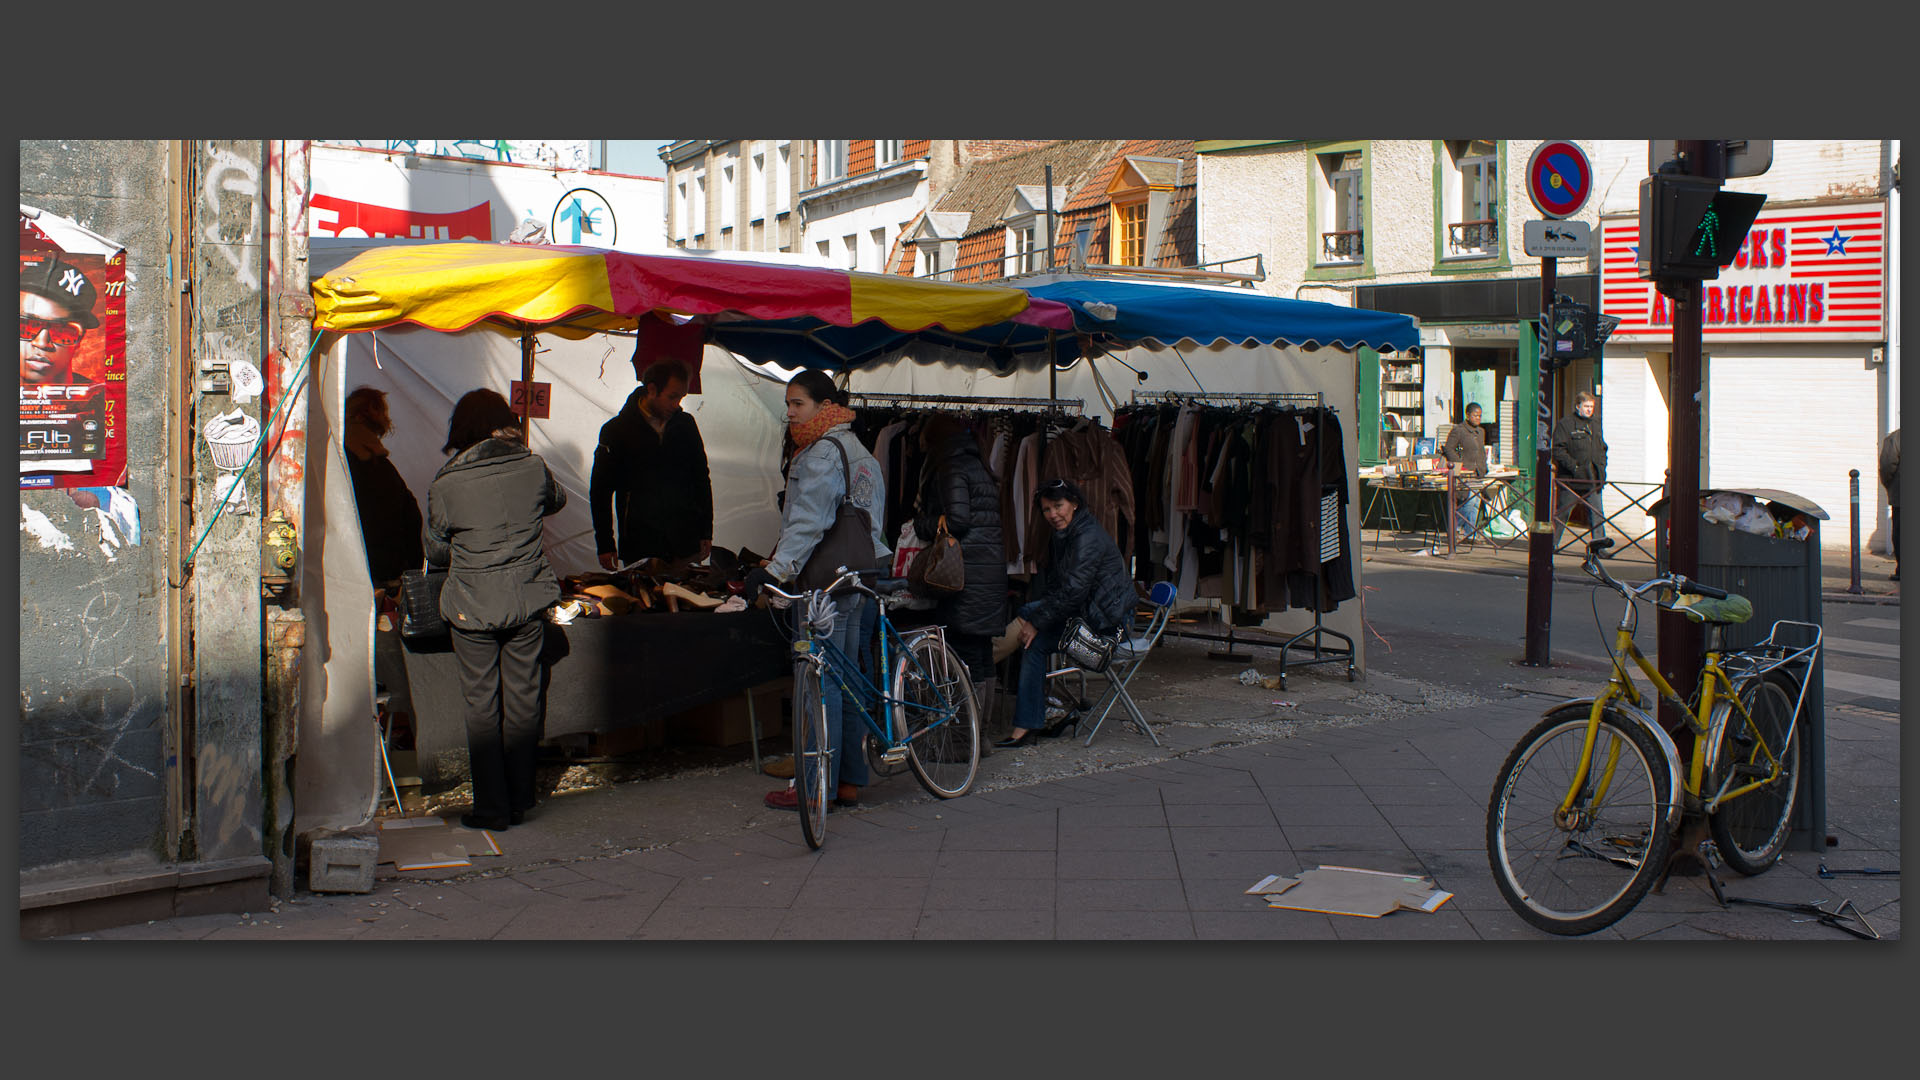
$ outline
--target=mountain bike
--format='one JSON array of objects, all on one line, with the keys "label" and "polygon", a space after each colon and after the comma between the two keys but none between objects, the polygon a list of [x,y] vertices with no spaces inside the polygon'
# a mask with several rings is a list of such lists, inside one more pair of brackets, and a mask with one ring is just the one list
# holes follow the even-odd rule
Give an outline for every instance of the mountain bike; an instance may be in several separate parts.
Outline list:
[{"label": "mountain bike", "polygon": [[[1673,573],[1634,586],[1612,578],[1598,560],[1613,540],[1589,542],[1583,570],[1628,601],[1616,631],[1609,682],[1598,697],[1554,705],[1510,752],[1493,787],[1486,819],[1487,858],[1506,902],[1529,924],[1554,934],[1579,935],[1601,930],[1631,912],[1666,869],[1682,821],[1706,824],[1698,853],[1719,896],[1712,870],[1721,860],[1746,876],[1762,873],[1775,863],[1786,845],[1807,751],[1798,723],[1822,633],[1816,624],[1783,620],[1774,623],[1767,639],[1739,651],[1723,652],[1725,628],[1751,618],[1751,604],[1744,598]],[[1644,599],[1683,614],[1707,628],[1699,682],[1685,701],[1635,645],[1638,602]],[[1636,687],[1625,664],[1631,658],[1659,696],[1686,715],[1693,751],[1683,759],[1674,740],[1650,715],[1655,702]]]},{"label": "mountain bike", "polygon": [[[790,593],[765,584],[762,594],[775,609],[793,609],[792,644],[794,656],[793,729],[796,788],[803,836],[809,848],[819,850],[825,839],[831,757],[823,686],[831,678],[841,691],[842,708],[858,710],[878,759],[890,771],[904,761],[924,789],[939,799],[953,799],[969,792],[979,764],[979,724],[973,687],[965,665],[946,643],[942,626],[898,630],[888,616],[888,608],[905,594],[906,581],[842,569],[841,576],[824,588]],[[871,649],[884,685],[869,679],[858,660],[839,649],[829,638],[839,611],[832,595],[847,589],[862,593],[879,605],[875,639],[858,643],[859,650]],[[842,753],[861,754],[862,745],[842,745]]]}]

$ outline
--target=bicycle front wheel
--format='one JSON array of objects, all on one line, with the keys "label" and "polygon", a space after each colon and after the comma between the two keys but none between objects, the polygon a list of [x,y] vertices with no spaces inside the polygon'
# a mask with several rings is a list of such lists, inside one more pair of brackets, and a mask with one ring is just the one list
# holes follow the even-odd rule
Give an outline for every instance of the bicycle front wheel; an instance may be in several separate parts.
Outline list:
[{"label": "bicycle front wheel", "polygon": [[795,772],[794,781],[803,835],[809,848],[816,850],[823,845],[825,836],[830,758],[825,701],[822,693],[820,669],[809,663],[802,663],[796,672],[793,708],[793,732]]},{"label": "bicycle front wheel", "polygon": [[1760,874],[1772,866],[1785,848],[1804,762],[1805,742],[1797,725],[1788,739],[1795,697],[1775,679],[1753,678],[1741,686],[1738,697],[1747,714],[1730,707],[1718,741],[1714,772],[1706,788],[1709,797],[1756,784],[1761,785],[1727,798],[1709,817],[1710,831],[1724,860],[1743,875]]},{"label": "bicycle front wheel", "polygon": [[[1489,863],[1502,895],[1517,914],[1540,930],[1563,935],[1583,935],[1602,929],[1626,915],[1642,899],[1664,867],[1671,840],[1665,821],[1669,781],[1664,755],[1649,733],[1610,710],[1601,717],[1590,762],[1583,775],[1580,766],[1589,710],[1583,705],[1551,710],[1509,754],[1491,796],[1486,826]],[[1570,791],[1577,794],[1570,810],[1560,810]]]},{"label": "bicycle front wheel", "polygon": [[907,740],[908,762],[917,779],[930,794],[945,799],[966,794],[974,780],[979,762],[979,726],[973,687],[964,663],[943,643],[930,637],[917,640],[895,666],[892,682],[897,731]]}]

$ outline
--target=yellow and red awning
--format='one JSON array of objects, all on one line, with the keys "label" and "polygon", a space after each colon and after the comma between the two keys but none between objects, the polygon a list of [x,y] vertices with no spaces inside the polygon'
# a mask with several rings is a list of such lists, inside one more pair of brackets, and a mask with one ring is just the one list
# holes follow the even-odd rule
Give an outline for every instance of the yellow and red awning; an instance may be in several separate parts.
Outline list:
[{"label": "yellow and red awning", "polygon": [[538,328],[577,338],[601,330],[633,328],[636,318],[649,312],[783,323],[816,321],[823,326],[852,327],[876,321],[895,331],[910,332],[939,328],[958,334],[1005,321],[1071,331],[1072,314],[1064,304],[1038,299],[1019,288],[946,283],[889,275],[683,256],[647,255],[583,247],[474,242],[391,246],[364,252],[313,283],[316,330],[348,333],[410,324],[449,332],[487,323],[518,334]]}]

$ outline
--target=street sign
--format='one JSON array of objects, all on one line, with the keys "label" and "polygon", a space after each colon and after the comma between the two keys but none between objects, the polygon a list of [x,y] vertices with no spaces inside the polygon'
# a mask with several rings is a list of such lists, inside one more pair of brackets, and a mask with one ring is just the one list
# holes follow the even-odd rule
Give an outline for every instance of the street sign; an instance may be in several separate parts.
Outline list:
[{"label": "street sign", "polygon": [[[1773,140],[1726,140],[1726,178],[1732,178],[1761,175],[1770,169],[1773,147]],[[1678,149],[1677,140],[1649,140],[1649,174],[1658,172],[1662,165],[1677,159]]]},{"label": "street sign", "polygon": [[1592,167],[1586,154],[1576,144],[1566,141],[1545,141],[1538,146],[1529,159],[1526,172],[1528,194],[1536,207],[1547,217],[1558,219],[1571,216],[1584,206],[1591,192],[1592,182]]},{"label": "street sign", "polygon": [[1591,253],[1590,240],[1591,227],[1586,221],[1534,220],[1523,223],[1523,250],[1526,255],[1540,257],[1586,257]]}]

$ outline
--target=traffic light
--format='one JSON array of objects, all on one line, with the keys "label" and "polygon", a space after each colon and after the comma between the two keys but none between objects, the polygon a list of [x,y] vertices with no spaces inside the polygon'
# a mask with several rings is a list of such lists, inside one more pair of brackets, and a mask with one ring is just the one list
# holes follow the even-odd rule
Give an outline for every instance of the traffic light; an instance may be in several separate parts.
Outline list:
[{"label": "traffic light", "polygon": [[1721,267],[1732,264],[1765,200],[1765,195],[1721,190],[1720,179],[1662,172],[1643,179],[1639,189],[1639,243],[1636,267],[1640,279],[1716,279]]}]

